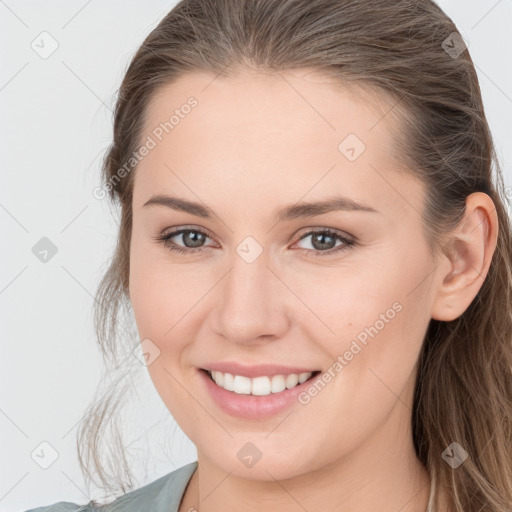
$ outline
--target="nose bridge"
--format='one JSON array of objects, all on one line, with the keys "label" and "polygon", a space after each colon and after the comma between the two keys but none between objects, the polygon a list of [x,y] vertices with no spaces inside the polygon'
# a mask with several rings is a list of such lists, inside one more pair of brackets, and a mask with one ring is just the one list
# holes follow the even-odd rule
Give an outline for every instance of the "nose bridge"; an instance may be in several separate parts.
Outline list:
[{"label": "nose bridge", "polygon": [[[268,267],[269,261],[264,250],[254,258],[254,247],[245,246],[241,243],[231,261],[231,269],[223,281],[219,290],[220,296],[216,309],[217,313],[217,327],[220,333],[232,341],[240,343],[255,340],[259,337],[279,337],[287,326],[288,319],[286,313],[284,300],[281,296],[283,286]],[[249,250],[244,252],[244,248]]]}]

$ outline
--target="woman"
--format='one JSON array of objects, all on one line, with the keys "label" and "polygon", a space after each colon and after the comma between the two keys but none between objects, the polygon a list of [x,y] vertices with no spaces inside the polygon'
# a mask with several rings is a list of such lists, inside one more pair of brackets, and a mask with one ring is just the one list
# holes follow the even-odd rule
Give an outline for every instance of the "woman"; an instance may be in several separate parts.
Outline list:
[{"label": "woman", "polygon": [[[295,511],[508,511],[512,504],[512,406],[511,229],[506,213],[504,189],[472,60],[452,21],[430,0],[213,0],[183,0],[150,33],[132,60],[122,84],[115,112],[114,139],[104,162],[103,186],[94,194],[108,194],[123,208],[118,243],[111,265],[98,290],[97,320],[100,346],[112,365],[133,348],[117,335],[121,308],[132,308],[147,369],[164,404],[197,448],[198,460],[103,506],[102,511]],[[106,489],[110,476],[97,443],[115,408],[110,395],[92,409],[80,430],[80,453],[85,475],[98,474]],[[93,510],[97,501],[84,505],[64,503],[36,510]],[[116,446],[124,479],[131,474]]]}]

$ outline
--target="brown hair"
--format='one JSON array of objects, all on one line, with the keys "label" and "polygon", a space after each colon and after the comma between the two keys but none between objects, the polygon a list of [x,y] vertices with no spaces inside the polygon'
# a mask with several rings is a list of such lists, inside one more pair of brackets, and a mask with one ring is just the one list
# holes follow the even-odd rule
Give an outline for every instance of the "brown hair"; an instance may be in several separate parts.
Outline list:
[{"label": "brown hair", "polygon": [[[216,0],[184,0],[178,3],[147,37],[131,61],[120,88],[115,111],[113,141],[104,160],[102,180],[114,203],[121,205],[119,236],[113,259],[98,288],[95,317],[99,345],[110,369],[124,369],[134,346],[121,338],[120,327],[131,322],[128,288],[134,168],[119,180],[119,171],[140,146],[141,129],[149,101],[160,86],[170,84],[191,70],[230,76],[236,66],[249,65],[263,71],[310,68],[348,84],[370,88],[394,99],[395,111],[403,114],[398,146],[405,166],[428,186],[424,222],[431,246],[441,251],[443,235],[458,224],[464,215],[466,197],[477,190],[488,194],[494,202],[499,223],[498,244],[487,275],[473,302],[459,318],[449,322],[430,320],[420,355],[412,418],[414,444],[418,458],[428,470],[433,481],[429,510],[437,510],[441,489],[446,489],[450,509],[459,512],[480,511],[507,512],[512,502],[512,404],[511,225],[507,214],[505,186],[486,118],[474,64],[452,21],[432,0]],[[132,477],[113,419],[120,406],[119,379],[113,379],[113,385],[98,402],[90,405],[77,437],[80,462],[87,479],[96,471],[105,490],[112,481],[124,492]],[[456,470],[443,460],[442,453],[455,441],[470,455]],[[99,448],[107,426],[113,428],[116,444]]]}]

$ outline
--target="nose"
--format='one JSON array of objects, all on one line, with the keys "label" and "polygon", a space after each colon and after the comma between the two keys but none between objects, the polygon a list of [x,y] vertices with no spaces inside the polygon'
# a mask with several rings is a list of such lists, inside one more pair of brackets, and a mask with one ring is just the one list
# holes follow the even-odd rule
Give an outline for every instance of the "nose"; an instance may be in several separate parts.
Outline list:
[{"label": "nose", "polygon": [[232,342],[239,344],[251,344],[271,341],[280,338],[289,328],[289,309],[291,293],[276,275],[276,272],[268,266],[268,260],[262,255],[250,264],[235,254],[232,266],[227,274],[219,284],[218,301],[215,307],[215,316],[214,323],[217,333]]}]

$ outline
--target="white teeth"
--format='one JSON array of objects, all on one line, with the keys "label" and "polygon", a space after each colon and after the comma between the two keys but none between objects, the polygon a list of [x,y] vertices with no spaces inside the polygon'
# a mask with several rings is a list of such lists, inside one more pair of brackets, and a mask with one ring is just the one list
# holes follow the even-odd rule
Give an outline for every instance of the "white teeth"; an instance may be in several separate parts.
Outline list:
[{"label": "white teeth", "polygon": [[234,377],[234,386],[233,390],[235,393],[242,394],[251,394],[251,379],[247,377],[243,376],[239,376],[237,375],[235,376]]},{"label": "white teeth", "polygon": [[[263,376],[261,377],[253,378],[251,384],[251,393],[254,395],[269,395],[271,392],[271,382],[269,377]],[[252,379],[247,379],[250,380]]]},{"label": "white teeth", "polygon": [[310,372],[307,372],[299,374],[299,377],[298,382],[301,384],[307,380],[311,375],[311,373]]},{"label": "white teeth", "polygon": [[[234,391],[234,378],[232,374],[227,373],[223,374],[223,377],[221,372],[216,372],[217,374],[217,380],[214,381],[221,387],[229,391]],[[219,378],[219,374],[221,374],[220,378]]]},{"label": "white teeth", "polygon": [[286,383],[286,388],[291,388],[297,385],[298,383],[298,378],[299,378],[297,374],[291,374],[286,377],[285,385]]},{"label": "white teeth", "polygon": [[214,371],[212,372],[214,380],[217,382],[222,386],[224,381],[224,375],[222,372]]},{"label": "white teeth", "polygon": [[304,382],[311,377],[312,372],[306,372],[298,374],[280,375],[276,375],[271,377],[265,376],[256,377],[252,379],[244,376],[234,375],[227,373],[223,373],[219,371],[209,371],[212,378],[218,386],[238,394],[249,394],[263,396],[273,393],[277,393],[293,387]]},{"label": "white teeth", "polygon": [[277,375],[272,377],[271,385],[271,389],[272,393],[276,393],[282,391],[286,389],[285,381],[285,377],[282,375]]}]

